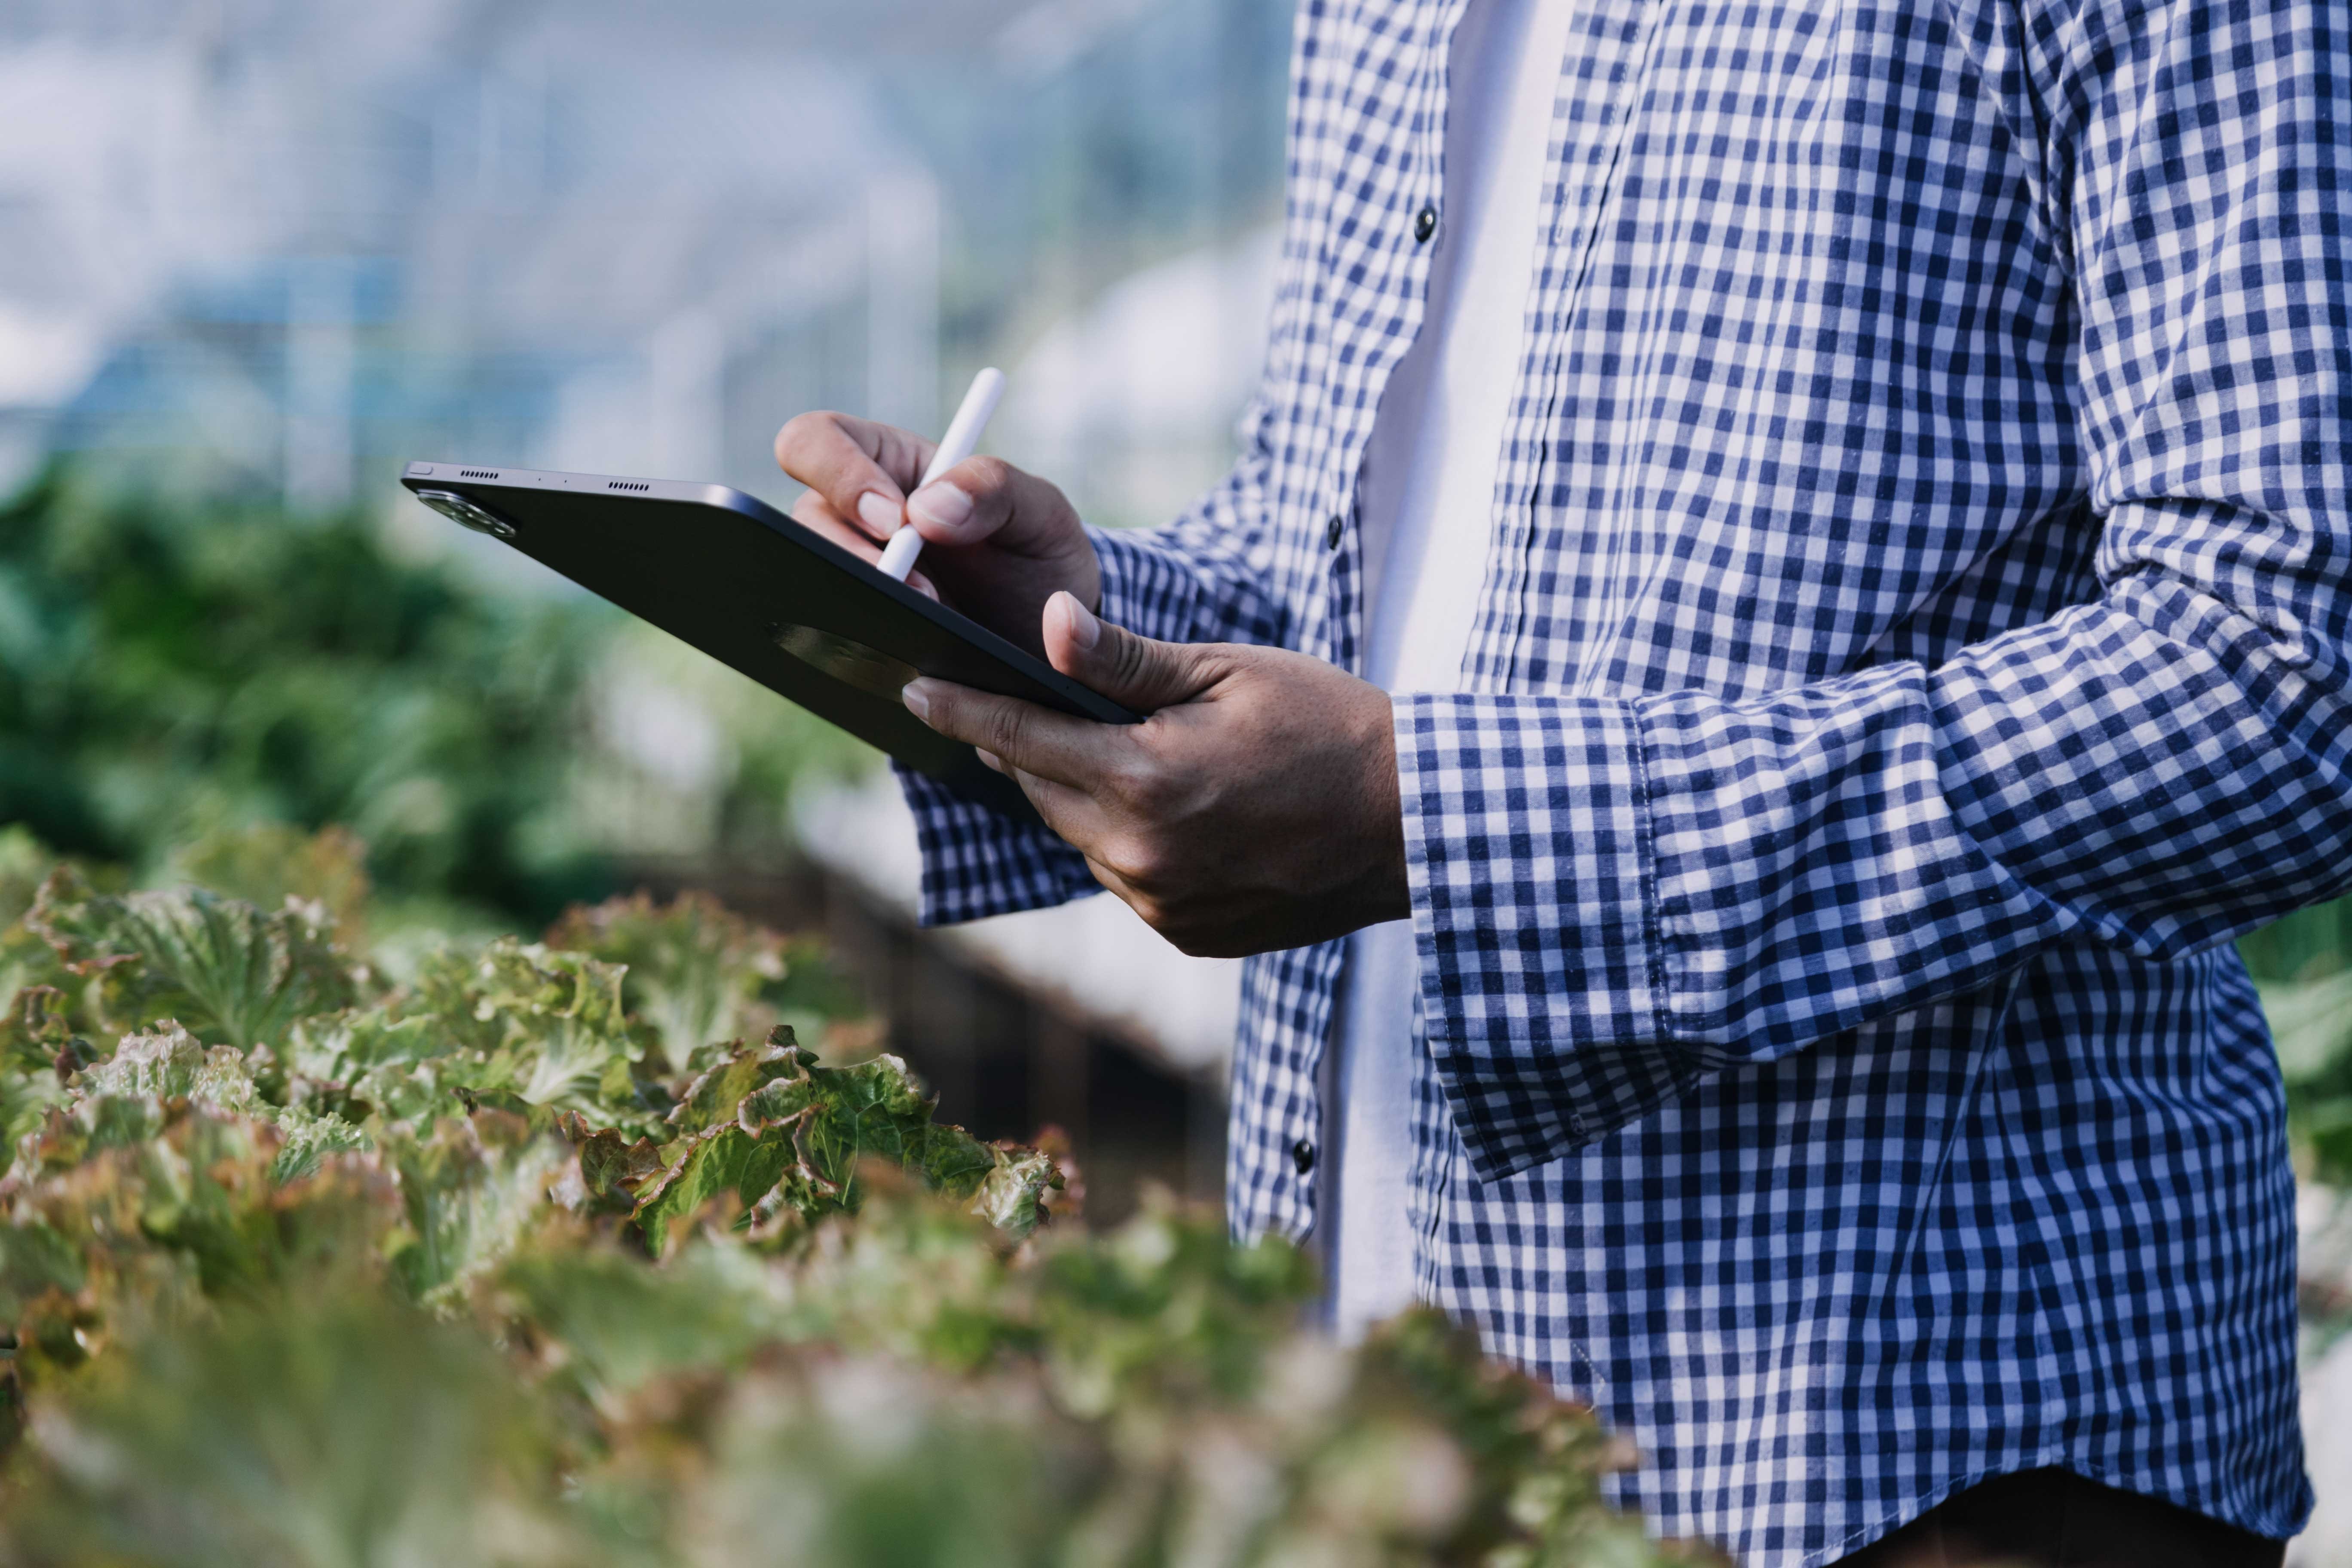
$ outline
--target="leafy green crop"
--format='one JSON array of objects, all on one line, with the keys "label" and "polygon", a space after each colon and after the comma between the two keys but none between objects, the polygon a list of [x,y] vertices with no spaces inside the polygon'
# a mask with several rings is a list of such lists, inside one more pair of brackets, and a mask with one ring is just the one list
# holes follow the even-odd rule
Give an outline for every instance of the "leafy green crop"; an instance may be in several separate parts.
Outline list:
[{"label": "leafy green crop", "polygon": [[86,984],[85,999],[98,1020],[173,1017],[228,1044],[249,1048],[281,1037],[295,1019],[346,1006],[355,995],[352,975],[311,913],[293,905],[271,912],[194,888],[120,895],[95,894],[79,876],[63,868],[44,884],[26,921],[28,931],[48,943],[61,967]]},{"label": "leafy green crop", "polygon": [[[1653,1543],[1600,1501],[1601,1478],[1622,1458],[1594,1425],[1431,1315],[1407,1316],[1351,1353],[1299,1327],[1312,1271],[1287,1246],[1234,1247],[1217,1220],[1160,1202],[1109,1237],[1051,1223],[1065,1177],[1051,1152],[983,1143],[947,1124],[896,1058],[827,1062],[772,1018],[789,950],[707,902],[622,901],[569,915],[539,944],[509,938],[431,952],[397,984],[346,942],[366,924],[350,843],[245,838],[182,859],[226,867],[275,908],[194,889],[124,892],[70,867],[34,875],[25,840],[0,841],[0,882],[19,915],[0,939],[15,993],[0,1026],[0,1097],[15,1147],[0,1193],[0,1321],[9,1334],[1,1405],[0,1563],[338,1568],[412,1563],[599,1565],[1341,1563],[1643,1564],[1701,1560]],[[710,1037],[759,1022],[765,1038]]]},{"label": "leafy green crop", "polygon": [[[775,855],[787,837],[780,805],[808,772],[861,766],[871,755],[843,733],[743,677],[601,603],[582,596],[498,588],[445,562],[419,560],[366,515],[291,518],[272,505],[140,489],[88,466],[59,461],[13,497],[0,496],[0,823],[19,823],[73,853],[129,864],[143,878],[170,873],[275,911],[289,890],[341,917],[350,906],[351,834],[314,838],[320,862],[305,866],[294,850],[304,834],[340,822],[365,839],[367,871],[393,900],[384,922],[542,921],[614,885],[616,855]],[[628,714],[649,706],[690,715],[713,736],[709,768],[688,784],[649,771]],[[406,520],[437,531],[446,526],[415,508]],[[219,834],[231,826],[253,836],[243,847]]]},{"label": "leafy green crop", "polygon": [[157,869],[173,848],[225,824],[350,824],[370,842],[374,877],[395,891],[514,910],[549,910],[610,875],[572,820],[566,784],[596,663],[621,619],[581,603],[499,599],[441,568],[399,559],[356,517],[298,522],[271,509],[110,492],[96,475],[57,468],[0,508],[0,821],[19,821],[69,849]]},{"label": "leafy green crop", "polygon": [[1057,1168],[1045,1153],[982,1143],[961,1129],[932,1122],[929,1103],[898,1058],[885,1056],[852,1067],[824,1068],[781,1027],[764,1048],[737,1053],[693,1080],[668,1118],[677,1138],[654,1149],[642,1144],[620,1152],[614,1163],[654,1167],[621,1186],[634,1198],[630,1215],[658,1250],[709,1202],[732,1195],[755,1230],[847,1206],[862,1164],[877,1158],[919,1174],[931,1190],[962,1202],[1009,1235],[1024,1237],[1042,1221],[1050,1193],[1061,1185]]},{"label": "leafy green crop", "polygon": [[[570,912],[550,933],[551,944],[624,967],[624,1001],[629,1013],[646,1019],[668,1039],[713,1043],[758,1031],[763,999],[786,975],[785,944],[781,938],[750,925],[705,895],[689,894],[663,909],[642,894]],[[686,1065],[705,1065],[690,1056]]]},{"label": "leafy green crop", "polygon": [[2264,986],[2263,1002],[2276,1040],[2282,1071],[2293,1091],[2291,1109],[2294,1124],[2320,1178],[2336,1186],[2352,1184],[2352,969],[2325,978],[2298,984]]}]

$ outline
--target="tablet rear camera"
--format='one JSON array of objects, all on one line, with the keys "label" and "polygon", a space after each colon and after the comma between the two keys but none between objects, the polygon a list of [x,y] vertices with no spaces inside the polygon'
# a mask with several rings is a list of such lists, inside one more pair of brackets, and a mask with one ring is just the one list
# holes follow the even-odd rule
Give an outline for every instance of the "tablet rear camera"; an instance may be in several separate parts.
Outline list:
[{"label": "tablet rear camera", "polygon": [[467,528],[503,541],[512,541],[517,534],[513,524],[465,495],[450,490],[427,489],[415,491],[416,497],[425,505]]}]

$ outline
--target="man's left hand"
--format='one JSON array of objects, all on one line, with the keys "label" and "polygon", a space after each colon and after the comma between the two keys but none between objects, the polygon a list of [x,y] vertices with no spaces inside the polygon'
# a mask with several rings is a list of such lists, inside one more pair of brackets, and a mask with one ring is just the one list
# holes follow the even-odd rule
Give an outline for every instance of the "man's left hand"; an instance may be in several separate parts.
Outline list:
[{"label": "man's left hand", "polygon": [[936,731],[979,747],[985,761],[1015,779],[1049,825],[1085,855],[1095,877],[1184,952],[1233,957],[1307,944],[1410,913],[1391,705],[1385,692],[1326,663],[1295,652],[1241,645],[1160,643],[1106,624],[1065,592],[1051,598],[1043,615],[1044,647],[1054,668],[1149,718],[1138,725],[1104,724],[930,679],[906,688],[907,707]]}]

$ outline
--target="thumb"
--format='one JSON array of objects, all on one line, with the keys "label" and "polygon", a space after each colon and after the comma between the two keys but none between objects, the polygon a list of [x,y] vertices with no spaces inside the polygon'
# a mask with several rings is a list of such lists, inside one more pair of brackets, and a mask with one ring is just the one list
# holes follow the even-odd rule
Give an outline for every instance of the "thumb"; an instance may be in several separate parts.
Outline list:
[{"label": "thumb", "polygon": [[1150,639],[1107,623],[1086,609],[1071,593],[1056,592],[1045,606],[1042,635],[1049,660],[1056,669],[1117,702],[1146,713],[1191,700],[1217,678],[1197,647]]}]

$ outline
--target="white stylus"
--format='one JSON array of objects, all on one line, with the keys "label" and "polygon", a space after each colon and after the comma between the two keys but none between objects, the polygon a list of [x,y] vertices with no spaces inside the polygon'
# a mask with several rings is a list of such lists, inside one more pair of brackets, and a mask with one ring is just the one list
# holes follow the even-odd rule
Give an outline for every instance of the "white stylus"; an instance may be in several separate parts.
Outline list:
[{"label": "white stylus", "polygon": [[[1001,397],[1006,381],[1002,372],[992,367],[980,370],[940,443],[917,489],[933,483],[972,454]],[[893,579],[904,582],[917,562],[923,542],[916,527],[904,523],[886,542],[878,563],[879,569]]]}]

